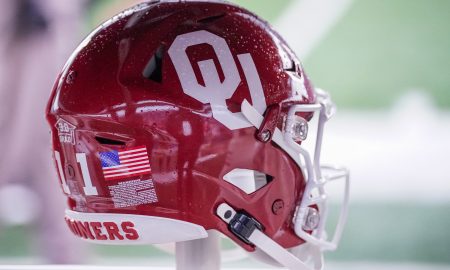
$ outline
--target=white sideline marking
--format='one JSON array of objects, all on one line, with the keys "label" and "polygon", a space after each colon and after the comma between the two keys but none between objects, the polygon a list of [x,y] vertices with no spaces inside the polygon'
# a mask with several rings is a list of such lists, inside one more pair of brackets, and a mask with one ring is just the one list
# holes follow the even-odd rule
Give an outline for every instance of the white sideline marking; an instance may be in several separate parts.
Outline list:
[{"label": "white sideline marking", "polygon": [[295,0],[274,24],[275,28],[286,40],[291,47],[297,54],[300,59],[304,59],[311,51],[326,35],[329,31],[346,12],[353,2],[353,0]]}]

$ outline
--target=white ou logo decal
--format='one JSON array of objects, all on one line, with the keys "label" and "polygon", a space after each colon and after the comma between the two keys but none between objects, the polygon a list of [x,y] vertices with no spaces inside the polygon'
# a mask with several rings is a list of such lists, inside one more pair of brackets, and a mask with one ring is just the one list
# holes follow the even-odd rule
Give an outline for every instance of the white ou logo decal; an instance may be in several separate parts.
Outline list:
[{"label": "white ou logo decal", "polygon": [[[170,48],[168,52],[178,74],[184,93],[205,104],[210,104],[212,109],[213,117],[231,130],[240,129],[252,126],[246,119],[241,112],[233,113],[229,110],[226,104],[226,100],[232,97],[241,81],[240,75],[232,54],[228,45],[224,39],[207,31],[202,30],[177,36]],[[251,55],[247,54],[241,54],[237,56],[241,65],[249,87],[253,105],[262,115],[266,108],[266,104],[261,82]],[[211,45],[215,52],[224,74],[224,81],[221,82],[217,69],[212,59],[197,62],[203,77],[204,85],[199,84],[197,80],[191,63],[186,52],[186,48],[201,44],[207,44]]]}]

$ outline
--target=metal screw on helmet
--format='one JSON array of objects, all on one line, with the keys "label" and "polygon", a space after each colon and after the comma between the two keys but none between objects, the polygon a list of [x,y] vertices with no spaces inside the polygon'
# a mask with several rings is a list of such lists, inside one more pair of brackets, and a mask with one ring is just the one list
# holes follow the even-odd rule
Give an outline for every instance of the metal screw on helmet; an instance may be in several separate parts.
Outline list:
[{"label": "metal screw on helmet", "polygon": [[270,139],[271,135],[271,132],[268,130],[266,130],[262,132],[260,136],[261,136],[261,140],[264,142],[266,142]]},{"label": "metal screw on helmet", "polygon": [[280,214],[282,211],[284,207],[284,202],[282,201],[284,200],[278,199],[276,200],[275,200],[272,206],[272,212],[276,215]]},{"label": "metal screw on helmet", "polygon": [[303,228],[303,230],[307,231],[311,231],[317,228],[319,224],[320,220],[320,216],[318,210],[310,207],[304,221]]}]

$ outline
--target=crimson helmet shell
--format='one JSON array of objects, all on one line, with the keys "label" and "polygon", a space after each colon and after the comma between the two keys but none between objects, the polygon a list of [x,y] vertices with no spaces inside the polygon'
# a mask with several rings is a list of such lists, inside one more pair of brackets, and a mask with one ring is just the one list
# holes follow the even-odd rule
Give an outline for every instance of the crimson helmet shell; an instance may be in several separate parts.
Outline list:
[{"label": "crimson helmet shell", "polygon": [[[254,246],[243,241],[230,232],[227,225],[216,214],[217,206],[224,202],[249,214],[261,223],[266,234],[284,248],[295,247],[305,242],[295,234],[292,221],[306,185],[302,172],[289,155],[272,142],[267,143],[257,139],[255,126],[231,127],[217,119],[210,100],[202,100],[185,89],[189,82],[184,82],[175,56],[183,49],[196,77],[185,79],[202,91],[199,95],[213,95],[219,91],[206,87],[213,82],[205,80],[217,76],[216,85],[236,85],[227,88],[230,92],[221,107],[229,115],[239,113],[242,101],[247,100],[256,107],[258,102],[263,109],[281,105],[281,115],[273,124],[281,130],[285,104],[313,104],[316,100],[315,91],[294,54],[283,39],[264,21],[246,10],[230,4],[198,1],[166,2],[153,1],[139,5],[116,16],[98,28],[84,40],[68,61],[55,84],[47,109],[47,119],[52,130],[54,156],[63,187],[67,195],[69,210],[82,213],[128,214],[168,218],[200,225],[207,230],[214,229],[224,234],[248,251],[254,251]],[[142,148],[146,149],[151,170],[124,177],[105,179],[101,153]],[[156,195],[155,202],[117,207],[114,202],[111,187],[130,180],[151,180]],[[237,168],[258,171],[270,177],[268,184],[250,194],[224,180],[224,176]],[[220,43],[224,41],[232,58],[227,57],[210,42],[203,42],[178,48],[173,44],[193,33]],[[78,157],[80,153],[84,155],[89,176],[94,192],[86,192],[86,177]],[[229,70],[224,68],[223,61],[234,64],[239,81],[228,84]],[[250,76],[252,65],[245,65],[245,60],[253,62],[257,76]],[[261,93],[252,95],[255,84],[260,84]],[[204,67],[214,67],[216,74],[205,76],[209,70]]]}]

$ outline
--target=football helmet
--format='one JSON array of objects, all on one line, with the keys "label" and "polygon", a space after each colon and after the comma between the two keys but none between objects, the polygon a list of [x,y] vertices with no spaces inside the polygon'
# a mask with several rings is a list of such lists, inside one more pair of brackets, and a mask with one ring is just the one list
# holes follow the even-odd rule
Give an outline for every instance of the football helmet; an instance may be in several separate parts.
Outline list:
[{"label": "football helmet", "polygon": [[[324,124],[334,113],[334,106],[327,93],[313,87],[296,56],[283,39],[264,21],[248,11],[232,4],[216,1],[152,1],[138,5],[115,16],[94,30],[79,46],[68,60],[55,84],[47,109],[47,118],[52,131],[53,155],[63,191],[68,199],[66,222],[73,233],[88,241],[109,244],[156,244],[206,238],[209,230],[219,231],[260,260],[292,269],[321,269],[322,251],[335,249],[341,235],[347,214],[349,183],[348,172],[341,168],[320,166],[320,156]],[[328,214],[326,184],[337,179],[344,179],[343,203],[334,236],[327,239],[325,228]]]}]

